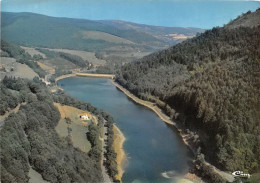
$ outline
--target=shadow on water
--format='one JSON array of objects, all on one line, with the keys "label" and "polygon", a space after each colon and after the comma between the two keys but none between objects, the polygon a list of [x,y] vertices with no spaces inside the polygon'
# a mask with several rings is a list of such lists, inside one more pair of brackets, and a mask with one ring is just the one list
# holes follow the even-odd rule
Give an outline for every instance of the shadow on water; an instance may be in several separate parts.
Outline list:
[{"label": "shadow on water", "polygon": [[[187,155],[190,159],[189,160],[188,162],[187,162],[190,167],[190,160],[191,162],[194,158],[194,155],[192,151],[190,150],[188,146],[185,146],[188,148]],[[172,130],[171,131],[175,134],[179,134],[179,133],[175,126],[165,123],[168,128]],[[179,135],[176,136],[179,138],[180,142],[181,140],[184,144],[182,137]]]}]

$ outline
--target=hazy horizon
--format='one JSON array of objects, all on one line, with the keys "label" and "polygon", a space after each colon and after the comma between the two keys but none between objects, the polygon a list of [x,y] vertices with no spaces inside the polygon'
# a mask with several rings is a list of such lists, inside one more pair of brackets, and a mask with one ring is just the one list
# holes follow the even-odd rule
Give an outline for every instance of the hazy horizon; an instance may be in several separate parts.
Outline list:
[{"label": "hazy horizon", "polygon": [[172,27],[194,27],[208,29],[217,26],[222,26],[243,13],[245,13],[250,10],[253,11],[260,7],[260,1],[181,1],[165,1],[161,0],[157,1],[148,0],[132,1],[108,0],[95,1],[89,0],[86,1],[82,0],[73,1],[69,0],[62,1],[58,0],[49,1],[35,0],[8,0],[10,1],[3,0],[1,3],[1,10],[7,12],[29,12],[58,17],[77,18],[93,20],[119,20],[150,25]]}]

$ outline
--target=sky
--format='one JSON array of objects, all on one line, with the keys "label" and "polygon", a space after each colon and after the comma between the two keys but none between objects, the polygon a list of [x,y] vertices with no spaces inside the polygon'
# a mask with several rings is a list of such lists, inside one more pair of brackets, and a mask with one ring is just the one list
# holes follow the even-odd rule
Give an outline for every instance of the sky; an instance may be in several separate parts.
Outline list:
[{"label": "sky", "polygon": [[253,11],[260,7],[260,0],[256,1],[242,0],[244,1],[228,0],[230,1],[215,0],[1,0],[1,11],[14,12],[32,12],[51,16],[60,17],[80,18],[94,20],[121,20],[151,25],[174,27],[195,27],[208,29],[217,26],[222,26],[242,13],[245,13],[250,10]]}]

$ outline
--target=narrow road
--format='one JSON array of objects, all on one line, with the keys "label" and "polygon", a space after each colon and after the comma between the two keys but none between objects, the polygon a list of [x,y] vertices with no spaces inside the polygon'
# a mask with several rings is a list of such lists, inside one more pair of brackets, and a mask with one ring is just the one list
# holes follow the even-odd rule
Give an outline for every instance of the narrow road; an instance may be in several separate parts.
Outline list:
[{"label": "narrow road", "polygon": [[52,74],[53,73],[48,73],[50,74],[45,75],[45,80],[46,82],[50,82],[49,79],[51,78]]},{"label": "narrow road", "polygon": [[108,174],[107,171],[106,167],[104,165],[106,158],[105,159],[106,146],[107,134],[106,136],[107,132],[107,127],[105,126],[106,122],[106,119],[104,122],[103,131],[102,146],[102,150],[101,165],[102,173],[104,181],[104,183],[112,183]]},{"label": "narrow road", "polygon": [[214,172],[218,174],[220,176],[225,179],[229,182],[233,182],[235,179],[233,175],[220,170],[214,166],[207,162],[205,162],[206,165],[214,167],[213,168]]},{"label": "narrow road", "polygon": [[13,109],[8,112],[7,111],[4,115],[0,116],[0,129],[1,129],[5,122],[5,119],[12,113],[16,113],[19,109],[21,105],[26,105],[26,103],[22,103],[20,104],[19,104]]}]

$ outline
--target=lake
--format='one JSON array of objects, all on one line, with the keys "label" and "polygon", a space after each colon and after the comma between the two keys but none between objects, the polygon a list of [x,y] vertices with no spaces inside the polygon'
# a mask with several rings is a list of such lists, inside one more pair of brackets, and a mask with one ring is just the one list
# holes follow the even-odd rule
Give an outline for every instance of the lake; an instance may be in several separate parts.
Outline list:
[{"label": "lake", "polygon": [[[165,123],[153,112],[149,109],[134,102],[119,90],[107,79],[76,77],[71,77],[59,81],[58,84],[64,91],[72,96],[84,101],[89,102],[99,109],[103,109],[108,112],[114,117],[116,124],[126,137],[124,148],[127,155],[128,159],[122,179],[124,183],[136,182],[145,183],[166,183],[168,182],[177,183],[180,178],[187,173],[189,168],[188,163],[193,158],[187,146],[184,145],[180,136],[175,128]],[[161,174],[168,171],[168,177]]]}]

